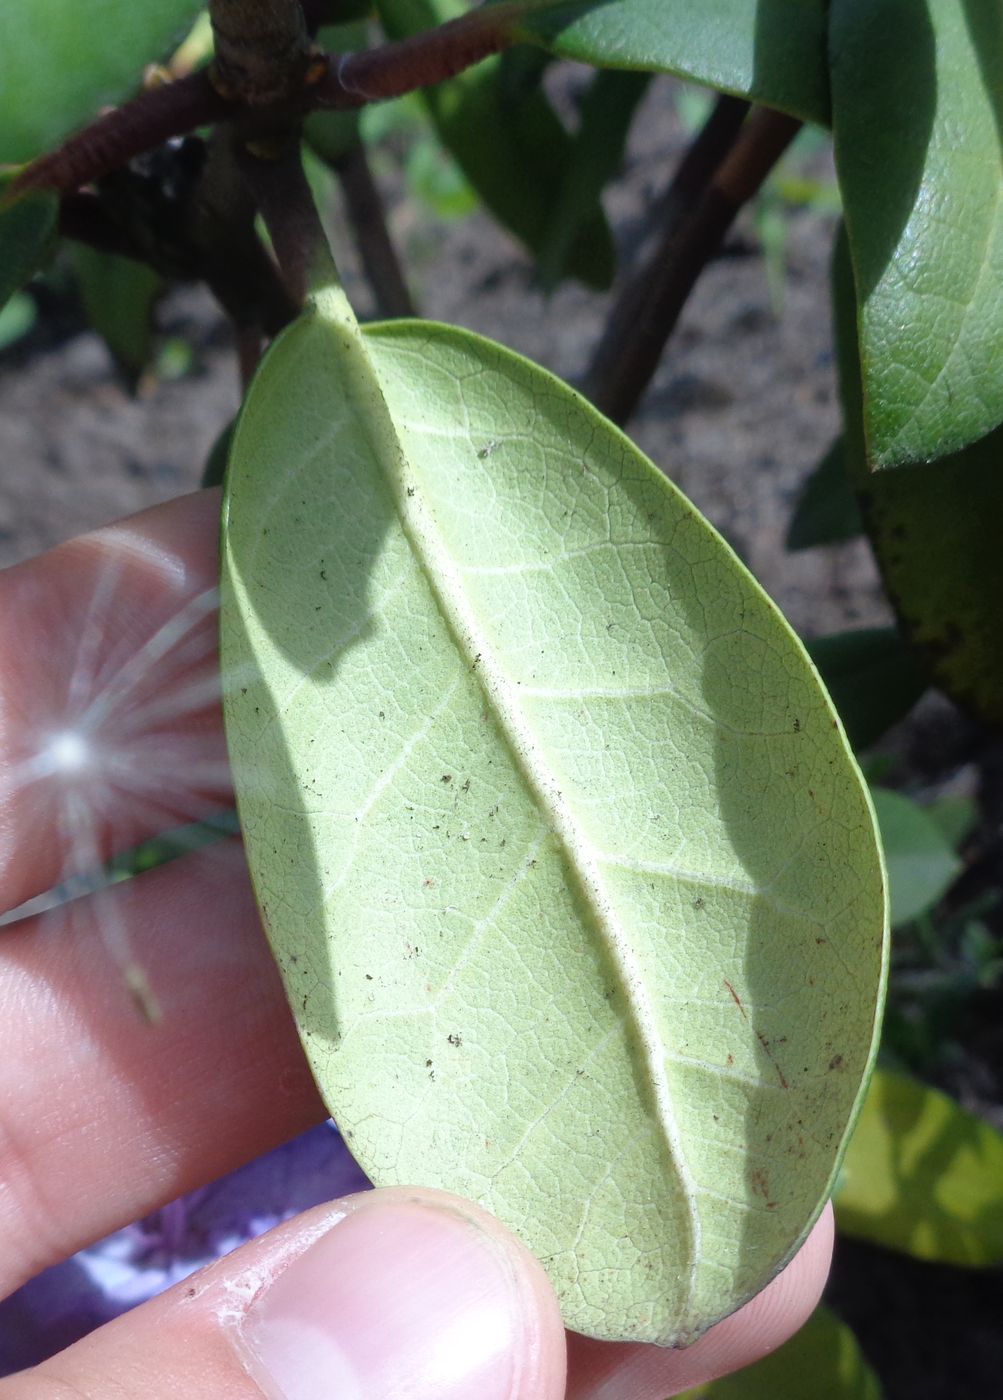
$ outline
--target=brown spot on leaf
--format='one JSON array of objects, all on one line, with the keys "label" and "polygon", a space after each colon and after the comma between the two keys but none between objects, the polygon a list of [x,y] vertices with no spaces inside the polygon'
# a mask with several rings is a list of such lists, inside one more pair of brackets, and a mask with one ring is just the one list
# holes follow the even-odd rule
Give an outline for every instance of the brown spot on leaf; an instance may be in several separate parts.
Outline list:
[{"label": "brown spot on leaf", "polygon": [[724,984],[733,1000],[745,1019],[747,1019],[747,1014],[739,996],[730,982],[724,978]]},{"label": "brown spot on leaf", "polygon": [[768,1180],[765,1173],[762,1169],[756,1168],[750,1173],[750,1183],[754,1193],[768,1199],[769,1193],[769,1187]]}]

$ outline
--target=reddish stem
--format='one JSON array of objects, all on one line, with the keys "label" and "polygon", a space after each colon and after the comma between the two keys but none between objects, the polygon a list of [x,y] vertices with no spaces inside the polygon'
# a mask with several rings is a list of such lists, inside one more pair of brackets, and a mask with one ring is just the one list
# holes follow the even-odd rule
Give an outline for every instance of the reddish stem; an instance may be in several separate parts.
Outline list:
[{"label": "reddish stem", "polygon": [[186,134],[198,126],[218,122],[230,114],[233,107],[215,90],[206,71],[199,71],[167,84],[147,89],[122,107],[113,109],[51,153],[36,160],[15,181],[9,194],[43,186],[68,194],[122,166],[138,154],[158,147],[172,137]]},{"label": "reddish stem", "polygon": [[375,49],[341,55],[329,54],[327,72],[315,85],[310,106],[348,108],[392,98],[445,80],[515,43],[513,20],[525,13],[525,4],[493,6],[466,14],[439,27]]}]

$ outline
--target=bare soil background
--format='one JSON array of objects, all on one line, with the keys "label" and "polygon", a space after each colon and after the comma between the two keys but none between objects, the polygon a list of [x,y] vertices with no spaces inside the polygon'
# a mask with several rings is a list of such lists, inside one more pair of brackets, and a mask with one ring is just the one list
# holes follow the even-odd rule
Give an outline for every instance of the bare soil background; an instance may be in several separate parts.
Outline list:
[{"label": "bare soil background", "polygon": [[[630,432],[723,533],[804,636],[887,622],[890,616],[867,547],[861,542],[787,555],[782,542],[800,486],[839,430],[827,282],[834,219],[795,207],[788,211],[783,314],[774,308],[752,216],[746,212],[693,295]],[[42,315],[31,334],[0,355],[0,564],[12,564],[82,531],[197,487],[211,444],[237,409],[239,392],[229,333],[204,291],[178,288],[158,308],[158,333],[191,343],[192,365],[182,379],[148,382],[132,396],[73,298],[56,297],[38,290]],[[891,1400],[938,1400],[999,1395],[1003,1365],[1003,1275],[923,1266],[864,1245],[840,1244],[830,1292],[835,1307],[854,1327]],[[391,168],[384,179],[389,218],[422,313],[490,335],[573,381],[582,374],[598,332],[608,300],[568,284],[547,300],[537,289],[528,257],[482,213],[443,225],[409,195]],[[996,853],[980,878],[998,879],[1003,770],[999,747],[944,702],[929,701],[889,740],[893,781],[926,794],[961,784],[983,798],[982,838]],[[635,123],[627,166],[605,200],[620,248],[629,254],[643,243],[648,213],[670,174],[687,137],[672,83],[654,82]],[[973,1008],[969,1047],[935,1074],[944,1087],[1003,1126],[1003,998],[989,994]],[[330,220],[339,260],[360,315],[371,314],[372,302],[335,207]],[[831,178],[827,154],[810,157],[813,177]]]}]

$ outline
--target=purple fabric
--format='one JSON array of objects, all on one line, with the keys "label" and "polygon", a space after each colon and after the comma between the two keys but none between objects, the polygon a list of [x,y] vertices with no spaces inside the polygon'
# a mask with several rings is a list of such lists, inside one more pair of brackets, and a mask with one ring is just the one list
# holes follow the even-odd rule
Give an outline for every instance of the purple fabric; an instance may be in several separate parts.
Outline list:
[{"label": "purple fabric", "polygon": [[0,1377],[44,1360],[97,1327],[169,1287],[210,1262],[309,1207],[370,1186],[332,1124],[324,1124],[215,1183],[178,1200],[42,1273],[0,1304]]}]

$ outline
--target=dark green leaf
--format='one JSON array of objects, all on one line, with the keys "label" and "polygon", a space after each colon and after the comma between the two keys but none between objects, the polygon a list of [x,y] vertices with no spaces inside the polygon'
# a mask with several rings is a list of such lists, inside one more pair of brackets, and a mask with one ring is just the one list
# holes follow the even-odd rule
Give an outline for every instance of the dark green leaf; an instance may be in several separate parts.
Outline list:
[{"label": "dark green leaf", "polygon": [[[28,281],[47,259],[54,240],[59,208],[58,198],[49,192],[33,191],[6,204],[0,203],[0,308]],[[0,202],[3,197],[8,181],[0,181]]]},{"label": "dark green leaf", "polygon": [[816,546],[845,542],[858,536],[863,528],[858,504],[846,469],[844,444],[841,437],[836,439],[818,465],[805,481],[788,529],[785,546],[792,552]]},{"label": "dark green leaf", "polygon": [[602,190],[620,167],[634,113],[650,82],[650,74],[625,71],[601,70],[593,78],[581,104],[579,125],[559,189],[538,252],[538,269],[544,288],[551,289],[559,280],[575,241],[594,214]]},{"label": "dark green leaf", "polygon": [[809,1321],[784,1345],[749,1368],[684,1393],[678,1400],[881,1400],[882,1391],[877,1377],[866,1361],[851,1330],[823,1305],[819,1305]]},{"label": "dark green leaf", "polygon": [[335,165],[357,145],[359,140],[359,112],[355,110],[315,112],[309,115],[304,125],[304,136],[311,149],[330,165]]},{"label": "dark green leaf", "polygon": [[930,804],[926,810],[931,820],[933,820],[952,847],[957,851],[963,845],[976,824],[978,819],[978,806],[972,798],[961,796],[946,796],[938,799]]},{"label": "dark green leaf", "polygon": [[914,919],[935,905],[946,892],[962,869],[961,863],[939,826],[917,803],[901,794],[875,786],[872,796],[883,845],[888,876],[892,927],[897,927]]},{"label": "dark green leaf", "polygon": [[987,1266],[1003,1262],[1003,1136],[943,1094],[906,1075],[878,1069],[874,1075],[841,1170],[834,1201],[840,1231],[923,1259],[958,1265]]},{"label": "dark green leaf", "polygon": [[982,437],[1003,421],[1003,204],[999,198],[1003,177],[1003,8],[985,0],[833,0],[831,15],[832,100],[836,154],[857,285],[867,441],[872,464],[884,466],[939,457]]},{"label": "dark green leaf", "polygon": [[866,748],[908,713],[927,687],[928,679],[913,650],[894,628],[854,630],[817,638],[805,643],[810,655],[821,673],[854,749]]},{"label": "dark green leaf", "polygon": [[162,278],[148,266],[124,257],[98,252],[82,245],[75,245],[73,254],[85,310],[95,330],[102,336],[119,367],[130,383],[135,384],[149,363],[153,344],[153,309],[165,286]]},{"label": "dark green leaf", "polygon": [[436,135],[430,133],[417,139],[408,151],[405,168],[405,174],[409,190],[429,208],[438,218],[446,221],[465,218],[474,212],[480,204],[477,194],[456,162]]},{"label": "dark green leaf", "polygon": [[865,523],[887,590],[906,636],[920,649],[938,684],[954,699],[991,724],[1003,726],[1003,647],[1000,643],[999,601],[1003,596],[1003,550],[1000,546],[1000,523],[1003,519],[1003,428],[960,451],[933,463],[915,465],[903,470],[868,473],[861,426],[861,397],[852,275],[844,241],[840,240],[834,267],[834,305],[848,460]]},{"label": "dark green leaf", "polygon": [[528,40],[545,43],[556,54],[599,66],[672,72],[824,125],[829,119],[829,98],[826,47],[826,0],[699,0],[554,0],[553,4],[536,5],[519,22],[519,30]]},{"label": "dark green leaf", "polygon": [[[440,137],[475,190],[496,218],[537,255],[548,235],[574,144],[539,85],[512,82],[508,70],[513,61],[507,56],[489,59],[449,81],[425,90],[423,95]],[[599,290],[610,285],[615,269],[615,253],[611,233],[597,198],[593,198],[569,244],[561,272]],[[432,27],[455,14],[459,8],[447,0],[380,0],[378,9],[387,33],[398,38]]]}]

